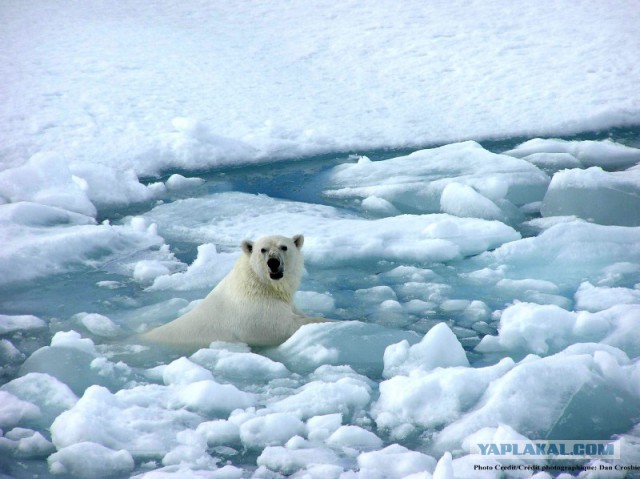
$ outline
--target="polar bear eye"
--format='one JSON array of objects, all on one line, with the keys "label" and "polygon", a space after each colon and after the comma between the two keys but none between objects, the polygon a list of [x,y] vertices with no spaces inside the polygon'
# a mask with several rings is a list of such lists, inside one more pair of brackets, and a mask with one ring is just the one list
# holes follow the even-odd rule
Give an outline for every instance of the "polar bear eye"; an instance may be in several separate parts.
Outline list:
[{"label": "polar bear eye", "polygon": [[268,251],[264,248],[262,248],[261,251],[262,254],[266,253]]},{"label": "polar bear eye", "polygon": [[288,246],[284,245],[280,247],[281,250],[286,252],[288,248],[286,247]]}]

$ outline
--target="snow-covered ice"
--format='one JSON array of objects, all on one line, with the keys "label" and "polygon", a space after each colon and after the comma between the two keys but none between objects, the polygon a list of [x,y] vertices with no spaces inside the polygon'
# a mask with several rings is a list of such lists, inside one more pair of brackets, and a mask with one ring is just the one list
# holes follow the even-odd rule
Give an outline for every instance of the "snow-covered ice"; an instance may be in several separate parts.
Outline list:
[{"label": "snow-covered ice", "polygon": [[2,133],[3,155],[16,167],[36,152],[62,149],[66,157],[149,174],[170,166],[188,169],[274,156],[293,156],[358,148],[411,146],[476,138],[571,133],[634,124],[640,110],[635,87],[640,76],[636,55],[639,38],[635,28],[640,14],[632,6],[598,3],[586,8],[568,0],[546,8],[524,2],[467,3],[435,2],[399,5],[386,1],[370,6],[319,1],[303,5],[247,3],[240,4],[165,1],[131,7],[59,2],[7,2],[3,7],[3,58],[2,76],[5,96]]},{"label": "snow-covered ice", "polygon": [[[640,154],[637,149],[616,143],[610,140],[598,141],[589,140],[577,141],[571,141],[555,139],[546,139],[536,138],[520,144],[516,147],[503,153],[518,158],[523,158],[534,163],[538,161],[548,165],[553,164],[553,158],[557,159],[560,164],[567,162],[572,166],[587,168],[596,166],[609,170],[617,170],[629,168],[638,164],[640,160]],[[544,161],[545,156],[533,156],[535,155],[547,155],[548,161]],[[555,155],[567,155],[565,156],[553,156]],[[569,157],[574,158],[569,161]]]},{"label": "snow-covered ice", "polygon": [[[194,181],[172,175],[158,203],[130,202],[136,212],[98,223],[93,216],[73,211],[73,203],[50,205],[21,200],[1,205],[3,222],[17,234],[7,240],[15,252],[39,243],[19,275],[12,266],[16,255],[6,255],[5,285],[17,294],[0,319],[5,383],[2,387],[0,450],[13,459],[28,458],[54,476],[101,477],[128,475],[139,477],[333,477],[337,478],[472,477],[474,464],[497,465],[496,459],[469,456],[471,441],[579,437],[608,440],[624,433],[631,439],[640,409],[637,320],[640,315],[640,230],[623,210],[614,222],[578,212],[545,213],[551,193],[568,179],[590,174],[585,187],[608,185],[614,177],[633,186],[633,169],[606,172],[607,160],[588,167],[573,148],[556,154],[572,155],[571,170],[544,168],[552,178],[528,160],[547,143],[534,141],[535,153],[514,159],[516,148],[507,155],[493,153],[477,144],[463,143],[375,161],[343,157],[342,164],[325,169],[303,181],[317,196],[282,198],[259,193],[232,173],[224,174],[222,191],[217,177]],[[338,321],[305,326],[277,348],[253,351],[244,344],[218,343],[191,353],[138,346],[131,334],[170,320],[195,305],[233,266],[241,241],[275,230],[287,234],[305,232],[306,273],[295,301],[303,309]],[[41,287],[63,276],[71,284],[38,297],[34,311],[26,307],[37,291],[28,278]],[[335,175],[354,167],[381,171],[376,179],[349,172],[349,187]],[[46,306],[56,294],[67,294],[72,300],[60,316]],[[390,205],[387,209],[364,206],[370,197]],[[628,455],[638,454],[636,441],[624,441]],[[69,294],[69,288],[78,288],[95,301]],[[554,201],[571,206],[571,195],[558,195]],[[617,154],[616,145],[605,141],[604,154]],[[278,178],[257,176],[268,186]],[[42,257],[56,268],[44,267],[37,262]],[[483,470],[483,477],[500,477]]]},{"label": "snow-covered ice", "polygon": [[134,467],[134,461],[131,455],[125,450],[114,451],[99,444],[88,442],[81,442],[61,449],[53,454],[48,458],[49,468],[53,474],[68,474],[72,476],[86,479],[106,477],[117,475],[124,475],[132,471]]},{"label": "snow-covered ice", "polygon": [[[139,261],[146,258],[170,263],[175,262],[172,254],[163,246],[163,239],[157,235],[152,226],[147,227],[142,223],[133,221],[125,225],[113,225],[108,222],[97,224],[89,218],[58,210],[47,206],[30,203],[21,202],[9,204],[3,207],[4,211],[0,214],[1,236],[4,246],[0,255],[0,284],[24,282],[50,275],[90,268],[98,264],[113,264],[115,269],[133,270],[136,265],[136,253],[140,254]],[[14,262],[16,257],[20,259],[20,267],[16,268]],[[118,257],[129,261],[113,261]],[[13,221],[14,215],[18,217],[18,221]]]},{"label": "snow-covered ice", "polygon": [[544,216],[553,216],[572,215],[602,224],[611,225],[640,226],[640,168],[635,167],[625,171],[613,172],[607,172],[599,167],[593,167],[585,170],[581,169],[564,170],[555,174],[542,203],[541,212]]},{"label": "snow-covered ice", "polygon": [[[157,225],[160,234],[173,240],[196,242],[213,242],[237,250],[238,237],[257,238],[275,229],[289,236],[301,231],[310,238],[305,243],[305,258],[310,262],[330,265],[377,259],[419,261],[443,261],[476,254],[521,237],[515,230],[499,221],[474,218],[461,218],[446,214],[422,215],[402,215],[372,220],[367,220],[333,207],[287,201],[256,195],[232,192],[228,193],[217,193],[197,199],[187,199],[157,206],[144,216],[147,221]],[[180,224],[177,218],[186,216],[188,211],[194,212],[187,221],[195,226]],[[217,215],[209,214],[214,209]]]},{"label": "snow-covered ice", "polygon": [[[461,446],[466,436],[485,427],[496,427],[502,424],[507,424],[527,438],[540,437],[559,439],[570,435],[609,439],[617,429],[623,430],[630,429],[639,410],[638,391],[633,384],[637,374],[637,362],[632,364],[626,354],[615,348],[588,343],[572,345],[562,352],[545,358],[527,357],[501,377],[491,382],[478,402],[469,412],[459,419],[449,422],[446,427],[437,433],[433,447],[437,450],[454,450]],[[612,411],[606,406],[614,401],[617,407]],[[572,417],[571,426],[561,418]]]},{"label": "snow-covered ice", "polygon": [[[581,466],[640,465],[640,99],[639,94],[640,10],[628,2],[444,2],[209,2],[204,0],[113,3],[5,0],[0,7],[0,244],[0,477],[27,478],[410,479],[595,478],[626,476],[622,471],[577,471]],[[173,319],[193,307],[233,268],[241,240],[267,234],[305,234],[306,270],[294,301],[303,312],[335,321],[304,326],[279,347],[253,350],[245,344],[215,342],[195,352],[138,344],[135,334]],[[621,459],[600,461],[505,460],[471,454],[473,444],[543,439],[621,440]],[[561,470],[499,470],[505,464],[540,467],[559,464]]]},{"label": "snow-covered ice", "polygon": [[46,323],[41,319],[32,315],[21,315],[17,316],[5,315],[0,315],[0,334],[6,334],[11,332],[42,328],[46,327]]},{"label": "snow-covered ice", "polygon": [[375,162],[361,157],[357,163],[336,166],[328,175],[326,194],[331,197],[345,199],[356,198],[366,201],[371,198],[386,200],[389,204],[400,211],[425,213],[446,212],[456,215],[492,219],[504,219],[514,214],[517,206],[542,200],[550,178],[534,165],[526,161],[489,152],[476,143],[470,141],[412,153],[406,156]]}]

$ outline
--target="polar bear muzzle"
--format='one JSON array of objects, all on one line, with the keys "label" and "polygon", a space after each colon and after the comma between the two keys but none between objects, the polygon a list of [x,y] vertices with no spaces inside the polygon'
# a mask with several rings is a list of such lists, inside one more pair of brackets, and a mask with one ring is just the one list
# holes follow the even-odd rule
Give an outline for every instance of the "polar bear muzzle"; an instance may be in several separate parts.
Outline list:
[{"label": "polar bear muzzle", "polygon": [[269,271],[269,275],[271,279],[275,280],[279,280],[283,278],[284,274],[284,270],[282,262],[279,258],[275,257],[271,257],[267,260],[267,264]]}]

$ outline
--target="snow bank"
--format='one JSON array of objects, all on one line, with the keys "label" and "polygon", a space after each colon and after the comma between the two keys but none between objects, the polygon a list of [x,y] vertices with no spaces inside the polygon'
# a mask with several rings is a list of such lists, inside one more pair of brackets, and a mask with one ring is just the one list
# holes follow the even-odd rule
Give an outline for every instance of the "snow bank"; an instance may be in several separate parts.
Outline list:
[{"label": "snow bank", "polygon": [[[1,239],[4,247],[0,253],[0,284],[6,284],[22,282],[46,276],[102,265],[117,258],[127,257],[135,258],[137,254],[139,259],[150,258],[164,261],[174,266],[177,262],[167,248],[162,248],[165,240],[158,236],[154,226],[134,221],[124,225],[112,225],[106,222],[100,225],[84,224],[61,224],[53,226],[33,225],[23,225],[3,220],[0,213]],[[113,271],[128,274],[132,273],[136,263],[119,262],[120,269]],[[41,218],[50,213],[47,206],[32,205],[33,209]],[[0,205],[1,210],[11,205]]]},{"label": "snow bank", "polygon": [[214,165],[239,163],[254,160],[258,153],[255,149],[242,141],[216,134],[201,120],[190,117],[176,117],[171,120],[173,130],[162,132],[158,137],[158,157],[146,165],[145,173],[156,174],[171,167],[192,170]]},{"label": "snow bank", "polygon": [[[598,427],[598,437],[608,437],[609,432],[624,423],[631,424],[637,409],[637,390],[628,386],[628,381],[637,374],[636,368],[629,365],[628,359],[618,351],[593,345],[569,350],[547,360],[529,359],[515,366],[508,359],[493,367],[476,369],[466,368],[437,369],[431,373],[395,377],[381,384],[381,398],[374,406],[373,413],[382,410],[377,419],[379,429],[390,427],[389,419],[393,416],[409,425],[409,429],[404,429],[405,434],[415,427],[434,429],[440,424],[449,425],[437,435],[436,450],[446,447],[460,447],[461,439],[472,440],[469,434],[488,424],[508,424],[531,437],[544,437],[546,433],[554,437],[564,437],[563,426],[557,423],[558,417],[568,408],[576,414],[589,402],[591,414],[616,396],[621,407],[615,417],[608,415],[610,422]],[[524,391],[532,392],[544,394],[546,404],[537,406],[535,402],[536,394],[530,396]],[[536,374],[545,374],[547,384],[529,381]],[[572,380],[563,377],[573,371]],[[453,435],[458,438],[451,443]],[[433,398],[425,403],[425,398]],[[415,407],[420,402],[421,408]]]},{"label": "snow bank", "polygon": [[404,439],[415,432],[416,428],[427,429],[438,429],[460,418],[469,410],[476,405],[491,382],[502,376],[513,367],[513,361],[504,358],[498,365],[482,368],[474,368],[459,366],[444,368],[437,368],[430,372],[426,372],[417,368],[404,375],[394,376],[380,384],[380,398],[371,408],[378,428],[387,432],[396,439]]},{"label": "snow bank", "polygon": [[282,363],[274,361],[264,356],[251,352],[248,346],[242,344],[212,343],[209,348],[200,350],[190,357],[191,361],[209,370],[217,377],[221,377],[236,381],[245,381],[256,383],[289,376],[290,372]]},{"label": "snow bank", "polygon": [[218,446],[230,447],[235,446],[241,443],[240,438],[239,426],[234,422],[227,420],[216,420],[212,421],[205,421],[199,424],[195,431],[195,433],[203,438],[208,446],[212,448]]},{"label": "snow bank", "polygon": [[[428,215],[405,215],[374,220],[361,219],[332,207],[275,199],[264,196],[232,192],[212,194],[201,199],[181,200],[158,206],[143,216],[149,221],[158,224],[160,234],[169,241],[186,241],[221,245],[222,251],[228,250],[237,251],[239,242],[244,238],[256,238],[277,231],[284,235],[305,234],[304,256],[311,262],[328,266],[356,261],[379,259],[410,261],[446,261],[476,254],[520,238],[517,232],[503,223],[472,218],[460,218],[446,214]],[[208,213],[213,210],[217,211],[215,217]]]},{"label": "snow bank", "polygon": [[161,375],[162,381],[167,385],[186,385],[201,381],[213,380],[213,376],[210,371],[182,356],[165,366],[160,366],[156,369]]},{"label": "snow bank", "polygon": [[167,407],[167,403],[171,397],[170,389],[162,386],[149,385],[121,391],[114,395],[101,386],[90,386],[71,409],[58,416],[51,426],[52,441],[58,450],[83,442],[92,442],[113,450],[125,449],[135,458],[161,458],[178,444],[176,437],[178,432],[189,426],[195,428],[201,420],[197,414],[181,409],[174,410]]},{"label": "snow bank", "polygon": [[97,210],[83,189],[79,181],[74,181],[66,159],[52,153],[38,153],[21,166],[0,171],[0,203],[13,203],[21,201],[26,201],[59,208],[92,217],[96,216]]},{"label": "snow bank", "polygon": [[174,398],[169,404],[173,407],[182,407],[208,417],[222,417],[227,415],[236,408],[247,408],[255,402],[253,395],[242,391],[230,384],[220,384],[213,380],[200,380],[180,387]]},{"label": "snow bank", "polygon": [[633,289],[622,287],[595,286],[588,282],[583,282],[575,293],[576,309],[594,312],[604,310],[618,305],[629,304],[640,304],[640,288],[636,285]]},{"label": "snow bank", "polygon": [[305,420],[314,416],[329,414],[337,412],[346,416],[350,417],[362,411],[368,404],[371,398],[371,388],[367,381],[348,377],[343,377],[334,382],[328,382],[320,380],[310,382],[301,387],[296,393],[270,405],[270,409],[279,412],[290,412],[298,414]]},{"label": "snow bank", "polygon": [[445,323],[439,323],[426,334],[421,342],[410,347],[405,341],[389,346],[384,353],[385,366],[384,377],[388,379],[380,384],[380,396],[371,409],[379,429],[386,430],[393,438],[404,438],[415,432],[416,428],[436,429],[452,422],[477,403],[479,399],[491,382],[502,376],[513,367],[513,361],[506,359],[494,366],[483,368],[471,368],[461,344]]},{"label": "snow bank", "polygon": [[387,378],[400,374],[409,374],[409,372],[426,371],[439,367],[469,366],[465,352],[455,335],[445,323],[439,323],[428,331],[420,342],[411,346],[406,340],[389,346],[384,352],[384,367],[383,376]]},{"label": "snow bank", "polygon": [[36,329],[40,329],[46,327],[46,323],[41,319],[32,315],[19,315],[15,316],[7,315],[0,315],[0,334],[4,335],[10,333],[17,331],[23,331]]},{"label": "snow bank", "polygon": [[358,426],[350,425],[340,426],[340,427],[327,438],[326,443],[331,447],[349,451],[354,449],[360,451],[368,451],[380,449],[383,445],[383,441],[378,436],[371,432]]},{"label": "snow bank", "polygon": [[54,474],[68,474],[83,479],[111,477],[115,475],[126,475],[134,469],[134,461],[131,455],[125,450],[114,451],[99,444],[88,442],[80,442],[64,448],[48,457],[49,469]]},{"label": "snow bank", "polygon": [[[203,197],[184,199],[157,206],[143,216],[148,223],[158,224],[158,233],[170,243],[187,241],[200,245],[206,243],[216,244],[219,253],[232,251],[238,253],[241,239],[266,235],[278,230],[280,234],[292,236],[301,232],[307,236],[323,228],[325,230],[337,219],[357,219],[355,215],[328,206],[276,199],[265,195],[255,195],[237,192],[211,194]],[[203,248],[201,253],[208,257],[213,253],[210,246]],[[305,240],[305,251],[308,246]]]},{"label": "snow bank", "polygon": [[393,444],[379,451],[361,453],[358,457],[358,463],[360,476],[378,479],[389,478],[395,478],[399,479],[417,473],[425,471],[431,472],[435,469],[436,461],[433,457],[426,455],[416,451],[411,451],[404,447],[398,444]]},{"label": "snow bank", "polygon": [[556,173],[553,177],[541,206],[541,213],[545,216],[566,216],[573,215],[600,224],[609,225],[640,226],[640,168],[636,167],[626,171],[614,172],[607,172],[599,167],[593,167],[585,170],[577,169],[566,170]]},{"label": "snow bank", "polygon": [[[507,243],[470,261],[471,265],[477,265],[477,279],[483,281],[487,287],[505,278],[518,280],[523,279],[543,280],[552,283],[562,290],[567,289],[572,295],[583,281],[590,281],[593,285],[609,277],[610,268],[617,263],[640,263],[640,227],[605,226],[578,221],[565,221],[550,227],[537,236]],[[543,285],[546,290],[550,285]]]},{"label": "snow bank", "polygon": [[[540,305],[524,303],[520,303],[507,308],[502,314],[499,327],[501,346],[517,351],[542,355],[552,352],[556,352],[564,348],[569,343],[567,336],[571,335],[575,322],[575,314],[553,305]],[[491,351],[494,337],[486,335],[476,349],[480,351]]]},{"label": "snow bank", "polygon": [[[570,433],[577,437],[582,434],[588,437],[609,438],[615,431],[628,429],[633,423],[633,418],[638,412],[638,390],[632,384],[637,372],[637,364],[631,364],[627,356],[616,348],[594,344],[578,344],[552,356],[541,358],[533,356],[526,358],[501,377],[492,382],[475,407],[459,419],[449,424],[436,435],[434,446],[436,450],[441,451],[459,448],[464,438],[484,427],[495,427],[505,423],[528,438],[563,438]],[[617,404],[615,414],[607,406],[612,400]],[[572,413],[571,424],[561,421]]]},{"label": "snow bank", "polygon": [[214,286],[231,270],[236,259],[237,254],[219,253],[215,244],[209,243],[198,245],[196,258],[186,271],[173,273],[166,270],[161,274],[154,275],[152,284],[147,288],[149,291],[170,289],[181,291],[193,289],[210,288]]},{"label": "snow bank", "polygon": [[8,392],[21,400],[29,403],[37,407],[39,411],[37,419],[34,423],[44,428],[48,428],[58,415],[74,406],[78,399],[68,386],[54,377],[47,374],[39,373],[28,373],[9,382],[3,385],[0,390]]},{"label": "snow bank", "polygon": [[443,212],[462,217],[474,217],[492,220],[500,220],[504,218],[504,214],[500,208],[492,201],[479,193],[471,187],[453,182],[444,187],[440,200],[440,207]]},{"label": "snow bank", "polygon": [[268,446],[283,445],[291,438],[298,435],[303,435],[306,431],[305,425],[296,415],[288,413],[271,413],[251,419],[241,424],[239,430],[240,438],[244,446],[251,449],[257,449],[261,450]]},{"label": "snow bank", "polygon": [[190,189],[194,188],[201,185],[205,183],[204,179],[196,177],[191,177],[187,178],[182,175],[178,174],[172,174],[165,183],[165,185],[169,190],[174,191],[178,191]]},{"label": "snow bank", "polygon": [[99,164],[75,162],[69,165],[74,181],[78,184],[98,210],[112,208],[124,207],[154,200],[158,197],[163,196],[165,192],[165,186],[161,183],[154,183],[147,186],[141,183],[134,169],[121,170],[116,167]]},{"label": "snow bank", "polygon": [[35,420],[39,417],[41,413],[39,408],[35,405],[27,401],[23,401],[7,391],[0,391],[0,399],[2,400],[0,404],[0,427],[4,429],[13,427],[24,421],[27,422]]},{"label": "snow bank", "polygon": [[183,463],[178,465],[173,465],[165,467],[141,474],[133,476],[132,477],[136,479],[241,479],[243,472],[241,469],[228,465],[218,468],[213,465],[209,464],[206,470],[198,468],[191,469],[187,464]]},{"label": "snow bank", "polygon": [[98,337],[113,338],[122,334],[122,329],[108,317],[97,313],[83,313],[85,312],[74,315],[74,319],[84,326],[90,333]]},{"label": "snow bank", "polygon": [[319,447],[303,447],[299,449],[295,443],[287,447],[278,446],[265,448],[257,460],[257,465],[265,467],[272,471],[278,472],[285,475],[290,475],[298,470],[317,465],[321,465],[325,468],[328,466],[337,466],[339,472],[342,472],[342,467],[338,467],[344,462],[331,449]]},{"label": "snow bank", "polygon": [[[286,5],[280,2],[264,5],[181,4],[165,0],[159,6],[141,5],[136,8],[58,4],[23,9],[19,2],[6,5],[7,48],[16,60],[2,69],[8,101],[2,115],[3,154],[9,166],[18,166],[36,152],[56,151],[78,162],[99,163],[125,171],[133,168],[139,176],[170,168],[199,168],[278,157],[367,148],[408,146],[450,142],[463,138],[506,137],[545,132],[565,134],[631,124],[637,119],[636,88],[640,75],[633,46],[637,43],[638,12],[631,8],[610,9],[605,3],[586,10],[567,0],[550,10],[534,8],[526,2],[502,2],[469,9],[467,5],[438,2],[422,5],[381,2],[373,7],[349,4]],[[201,19],[194,24],[191,12],[198,11]],[[155,17],[160,20],[150,25],[146,19]]]},{"label": "snow bank", "polygon": [[472,141],[435,148],[417,151],[409,155],[375,162],[361,160],[354,164],[344,164],[333,168],[327,176],[326,194],[331,197],[347,199],[354,198],[365,200],[371,197],[387,201],[394,210],[411,213],[420,212],[425,213],[446,212],[458,215],[491,219],[502,219],[513,215],[514,206],[542,200],[550,178],[529,162],[503,155],[494,154],[481,147],[478,143]]},{"label": "snow bank", "polygon": [[148,186],[141,184],[134,169],[119,170],[117,166],[109,166],[92,162],[88,163],[74,162],[58,154],[49,152],[41,152],[32,156],[22,165],[0,171],[0,204],[6,203],[29,202],[58,208],[92,217],[96,216],[99,209],[121,207],[153,200],[165,193],[165,186],[159,182]]},{"label": "snow bank", "polygon": [[[390,345],[385,353],[385,379],[379,386],[380,396],[370,407],[378,428],[396,440],[406,440],[427,431],[436,431],[432,450],[437,456],[448,450],[459,450],[472,435],[484,428],[509,427],[528,438],[550,437],[562,438],[569,434],[585,434],[589,437],[607,438],[616,431],[630,427],[639,411],[637,403],[640,392],[633,382],[638,373],[638,362],[632,362],[622,348],[632,357],[638,357],[637,339],[631,329],[631,318],[638,315],[637,305],[616,307],[597,313],[572,313],[556,307],[521,303],[508,308],[502,315],[498,337],[485,336],[477,350],[487,352],[493,347],[519,353],[519,357],[530,351],[551,355],[543,358],[531,354],[517,363],[508,357],[492,366],[471,368],[466,364],[433,364],[426,358],[417,358],[418,349],[432,343],[450,352],[437,355],[446,358],[454,355],[456,339],[452,345],[447,345],[446,337],[452,333],[443,325],[401,355],[398,351],[402,344]],[[387,368],[399,357],[409,357],[414,352],[412,361],[405,360],[403,368]],[[615,399],[617,405],[615,414],[611,414],[605,405]],[[563,420],[570,412],[572,419],[568,422]],[[583,417],[587,410],[591,421]],[[436,341],[441,334],[444,339]],[[589,341],[603,341],[598,344]]]},{"label": "snow bank", "polygon": [[91,225],[95,224],[95,219],[86,215],[77,213],[58,207],[50,206],[32,202],[24,201],[0,205],[0,220],[4,224],[10,224],[24,226],[38,227],[62,225]]},{"label": "snow bank", "polygon": [[[219,456],[234,455],[240,447],[256,452],[261,473],[304,474],[332,477],[350,473],[354,477],[453,477],[456,470],[463,478],[470,469],[468,455],[454,460],[445,451],[466,451],[474,438],[511,438],[564,437],[571,431],[606,438],[616,431],[630,428],[639,412],[638,366],[621,350],[602,344],[576,344],[545,358],[531,355],[517,363],[508,358],[488,367],[471,367],[459,342],[443,322],[414,344],[387,341],[385,354],[373,351],[384,363],[385,378],[376,392],[376,383],[347,366],[324,365],[300,374],[291,373],[281,364],[251,352],[245,345],[216,343],[188,357],[146,371],[147,377],[164,384],[130,384],[114,394],[101,386],[89,386],[78,399],[64,384],[45,374],[29,374],[3,386],[5,417],[19,417],[17,424],[50,424],[52,444],[28,431],[0,441],[0,446],[16,452],[21,437],[35,439],[22,445],[26,458],[56,451],[48,460],[51,472],[81,476],[85,458],[98,454],[90,473],[104,478],[115,471],[131,472],[133,461],[159,460],[164,467],[142,476],[188,474],[204,468],[221,477],[239,477],[239,468],[218,468]],[[574,330],[613,336],[600,326],[621,316],[621,308],[628,308],[623,330],[613,330],[630,345],[640,342],[629,335],[638,314],[636,304],[595,312],[564,313],[576,316]],[[94,344],[71,331],[55,335],[50,349],[73,351],[90,356],[96,352]],[[519,312],[540,313],[530,324],[542,324],[544,315],[560,314],[560,308],[522,303],[507,309],[501,317],[527,318]],[[332,329],[334,337],[368,341],[356,322],[316,324]],[[423,434],[433,434],[434,441],[425,454],[391,441],[411,441]],[[523,330],[519,344],[526,339],[534,345],[542,344],[539,333]],[[298,335],[312,343],[319,331],[303,327]],[[237,384],[247,384],[255,394],[238,389]],[[602,405],[616,401],[615,413]],[[217,383],[218,378],[234,381],[236,385]],[[344,325],[345,330],[336,335],[335,325]],[[418,274],[402,270],[389,275]],[[581,338],[565,338],[568,343],[586,340]],[[597,420],[592,424],[586,421],[585,413]],[[563,347],[557,340],[550,351]],[[372,338],[385,331],[371,330]],[[572,421],[561,420],[568,413]],[[285,347],[282,355],[292,355]],[[500,334],[507,334],[501,323]]]},{"label": "snow bank", "polygon": [[51,347],[58,348],[62,348],[81,351],[91,355],[97,355],[95,345],[91,339],[87,338],[82,338],[80,334],[73,330],[71,331],[60,331],[54,334],[53,338],[51,340]]},{"label": "snow bank", "polygon": [[11,456],[22,459],[38,459],[45,458],[55,450],[53,444],[46,439],[40,432],[26,428],[16,427],[8,431],[4,436],[0,436],[0,449],[7,457]]},{"label": "snow bank", "polygon": [[513,149],[505,152],[503,154],[527,160],[536,159],[542,160],[543,156],[532,156],[542,154],[547,155],[550,160],[554,158],[568,166],[572,161],[565,155],[570,155],[583,167],[587,168],[596,166],[606,170],[625,169],[637,165],[640,161],[640,149],[634,148],[608,140],[598,141],[571,141],[556,139],[545,139],[537,138],[524,142]]},{"label": "snow bank", "polygon": [[637,357],[640,353],[640,336],[633,327],[633,318],[640,316],[640,301],[630,305],[616,305],[595,313],[585,311],[575,312],[567,311],[554,305],[544,305],[521,303],[506,308],[501,317],[497,336],[486,335],[475,349],[481,352],[492,352],[501,351],[520,356],[530,353],[546,355],[558,352],[575,343],[597,342],[614,346],[624,351],[631,357]]},{"label": "snow bank", "polygon": [[74,330],[63,332],[56,332],[51,341],[51,345],[42,347],[33,352],[21,366],[19,370],[21,377],[33,373],[41,373],[46,377],[51,377],[67,386],[75,395],[82,395],[86,388],[93,384],[98,384],[117,389],[127,383],[131,377],[132,372],[130,367],[122,362],[114,363],[99,354],[92,340],[88,338],[84,338]]},{"label": "snow bank", "polygon": [[435,262],[448,261],[476,254],[496,247],[501,244],[519,239],[519,233],[502,223],[471,218],[458,218],[448,215],[404,215],[374,220],[344,220],[333,223],[332,237],[310,234],[307,255],[310,261],[327,264],[370,259],[375,258],[402,261]]},{"label": "snow bank", "polygon": [[[324,364],[338,365],[348,365],[357,371],[378,377],[383,371],[383,354],[388,345],[401,341],[407,344],[418,342],[419,337],[416,333],[405,331],[401,331],[356,321],[341,321],[306,325],[301,328],[289,339],[279,347],[266,353],[271,357],[287,365],[291,370],[301,372],[309,372]],[[357,348],[352,347],[356,339],[361,346]]]}]

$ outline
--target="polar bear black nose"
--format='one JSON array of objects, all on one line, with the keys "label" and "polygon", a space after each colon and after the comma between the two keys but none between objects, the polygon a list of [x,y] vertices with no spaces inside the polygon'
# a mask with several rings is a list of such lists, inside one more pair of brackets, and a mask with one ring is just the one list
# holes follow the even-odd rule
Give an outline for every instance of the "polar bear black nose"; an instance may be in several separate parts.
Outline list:
[{"label": "polar bear black nose", "polygon": [[280,260],[276,258],[270,258],[269,260],[268,258],[267,264],[268,266],[271,271],[277,271],[280,267]]}]

